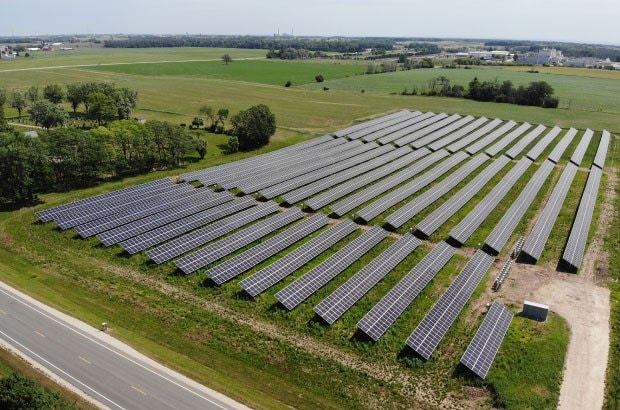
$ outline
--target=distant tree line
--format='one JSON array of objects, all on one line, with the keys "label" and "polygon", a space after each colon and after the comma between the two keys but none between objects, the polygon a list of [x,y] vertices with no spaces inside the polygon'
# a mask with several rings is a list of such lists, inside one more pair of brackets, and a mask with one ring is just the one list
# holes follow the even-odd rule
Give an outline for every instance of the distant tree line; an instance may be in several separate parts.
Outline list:
[{"label": "distant tree line", "polygon": [[53,190],[63,190],[92,185],[100,181],[116,177],[148,172],[155,168],[178,166],[187,154],[195,150],[203,157],[206,153],[206,143],[203,138],[194,137],[183,128],[170,123],[158,121],[149,121],[144,124],[131,120],[122,120],[89,130],[74,128],[58,128],[42,134],[38,137],[32,137],[16,132],[0,132],[0,203],[12,202],[18,204],[32,200],[37,193]]},{"label": "distant tree line", "polygon": [[442,52],[442,48],[437,45],[432,43],[413,42],[408,44],[407,48],[415,51],[416,55],[425,55],[438,54]]},{"label": "distant tree line", "polygon": [[270,50],[266,55],[267,58],[272,59],[277,59],[277,58],[286,60],[299,59],[322,58],[326,57],[326,54],[320,51],[311,51],[301,48],[297,49],[290,47],[285,48],[287,49],[275,50]]},{"label": "distant tree line", "polygon": [[553,96],[554,90],[549,84],[543,81],[532,82],[527,86],[520,85],[516,88],[511,81],[506,81],[500,82],[497,80],[480,82],[476,77],[469,84],[467,88],[458,84],[452,84],[450,80],[445,76],[440,76],[429,80],[427,88],[419,89],[415,85],[411,91],[406,89],[401,93],[404,95],[414,95],[439,96],[471,99],[479,101],[505,103],[522,105],[537,106],[545,108],[557,108],[559,102],[558,98]]},{"label": "distant tree line", "polygon": [[391,50],[398,39],[382,38],[362,38],[330,39],[306,39],[275,37],[236,36],[232,37],[220,36],[172,36],[166,37],[144,36],[133,36],[123,40],[104,40],[104,46],[111,48],[140,48],[163,47],[209,47],[284,50],[289,48],[296,49],[302,49],[314,51],[348,53],[360,52],[369,49],[376,49]]}]

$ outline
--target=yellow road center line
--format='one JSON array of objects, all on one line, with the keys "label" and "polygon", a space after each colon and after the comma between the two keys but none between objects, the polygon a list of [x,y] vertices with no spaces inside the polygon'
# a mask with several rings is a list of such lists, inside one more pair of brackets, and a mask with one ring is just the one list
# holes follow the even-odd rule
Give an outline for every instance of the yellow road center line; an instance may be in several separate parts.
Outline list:
[{"label": "yellow road center line", "polygon": [[147,394],[143,391],[136,387],[132,385],[131,384],[131,388],[142,394],[146,396]]}]

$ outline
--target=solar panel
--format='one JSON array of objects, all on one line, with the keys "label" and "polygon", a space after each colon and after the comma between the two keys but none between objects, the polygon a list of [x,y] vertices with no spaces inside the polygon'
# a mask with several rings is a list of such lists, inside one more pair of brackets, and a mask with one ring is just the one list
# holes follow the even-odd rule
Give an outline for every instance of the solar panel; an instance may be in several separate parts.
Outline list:
[{"label": "solar panel", "polygon": [[[285,187],[288,192],[282,196],[284,202],[292,204],[300,201],[345,181],[372,170],[384,164],[404,155],[409,151],[402,151],[389,145],[378,148],[367,153],[366,157],[354,166],[346,169],[342,169],[337,172],[329,172],[324,173],[312,183],[294,189],[294,186]],[[273,192],[268,195],[273,195]]]},{"label": "solar panel", "polygon": [[413,177],[419,173],[427,169],[449,155],[447,151],[440,150],[413,163],[413,165],[393,175],[388,177],[369,187],[334,204],[331,208],[334,214],[341,216],[345,214],[364,203],[369,201]]},{"label": "solar panel", "polygon": [[450,238],[463,245],[465,242],[490,214],[532,163],[530,159],[524,157],[513,167],[491,191],[476,206],[450,233]]},{"label": "solar panel", "polygon": [[536,161],[538,158],[547,147],[559,134],[563,130],[559,127],[555,126],[525,155],[533,161]]},{"label": "solar panel", "polygon": [[531,179],[523,189],[517,198],[489,235],[485,241],[486,246],[491,249],[498,255],[512,234],[514,230],[534,200],[538,192],[543,185],[554,168],[555,164],[550,161],[544,161]]},{"label": "solar panel", "polygon": [[117,197],[122,197],[164,185],[167,186],[172,186],[174,183],[170,178],[164,178],[158,180],[109,192],[102,194],[79,200],[55,207],[49,208],[36,213],[37,217],[44,222],[48,222],[53,220],[55,215],[59,215],[70,210],[102,202],[105,202]]},{"label": "solar panel", "polygon": [[393,142],[398,147],[406,145],[411,143],[422,137],[427,135],[456,121],[462,118],[459,114],[454,114],[438,122],[431,124],[426,127],[402,137]]},{"label": "solar panel", "polygon": [[364,136],[370,134],[374,132],[391,126],[405,121],[410,118],[414,117],[416,114],[409,112],[403,115],[402,115],[381,123],[369,126],[357,131],[347,134],[346,137],[352,140],[359,139]]},{"label": "solar panel", "polygon": [[457,250],[445,242],[441,242],[429,253],[391,290],[358,322],[357,327],[376,342],[384,334],[438,273],[449,261]]},{"label": "solar panel", "polygon": [[361,138],[363,142],[371,142],[390,134],[410,126],[434,115],[433,113],[424,114],[418,111],[415,111],[413,116],[405,121],[399,123],[376,131],[366,135]]},{"label": "solar panel", "polygon": [[[465,151],[472,155],[476,154],[494,141],[498,138],[503,135],[515,126],[517,123],[511,120],[498,129],[480,139],[466,149]],[[447,147],[448,152],[455,152],[459,150],[469,144],[464,144],[459,141]]]},{"label": "solar panel", "polygon": [[435,167],[408,183],[382,197],[363,208],[357,213],[358,217],[367,222],[368,222],[395,205],[414,194],[442,176],[466,159],[469,156],[462,151],[452,155],[447,159]]},{"label": "solar panel", "polygon": [[339,318],[381,280],[418,247],[421,241],[408,232],[377,257],[348,280],[336,290],[314,307],[314,311],[324,320],[331,325]]},{"label": "solar panel", "polygon": [[386,237],[388,233],[380,227],[376,226],[367,231],[337,252],[302,276],[285,288],[278,292],[275,296],[278,301],[289,310],[291,310],[296,307],[313,294],[362,257]]},{"label": "solar panel", "polygon": [[465,366],[471,370],[477,375],[483,379],[485,378],[501,345],[513,318],[513,313],[496,301],[494,301],[491,306],[476,334],[468,346],[460,361]]},{"label": "solar panel", "polygon": [[493,262],[495,258],[478,249],[465,267],[454,281],[408,338],[406,344],[427,361],[458,316]]},{"label": "solar panel", "polygon": [[357,225],[352,221],[347,219],[334,225],[316,237],[281,258],[272,264],[243,280],[239,284],[250,296],[255,297],[294,272],[344,238],[357,230]]},{"label": "solar panel", "polygon": [[[507,147],[511,143],[530,128],[532,126],[528,123],[524,123],[516,129],[505,136],[485,151],[489,156],[495,156]],[[469,152],[469,148],[467,151]]]},{"label": "solar panel", "polygon": [[222,218],[235,214],[258,204],[252,197],[242,197],[206,210],[159,227],[121,242],[120,244],[129,254],[134,254],[160,244],[168,240],[184,234],[192,230],[208,224]]},{"label": "solar panel", "polygon": [[468,161],[462,166],[429,190],[418,196],[385,218],[386,223],[395,228],[399,228],[424,209],[436,201],[455,187],[472,173],[480,168],[490,157],[483,154],[479,154]]},{"label": "solar panel", "polygon": [[409,151],[409,153],[400,158],[390,162],[371,171],[360,174],[359,176],[344,183],[336,186],[318,195],[311,198],[305,202],[305,206],[310,209],[315,211],[357,190],[367,186],[380,179],[402,168],[410,165],[415,161],[431,152],[425,148],[411,152],[409,147],[403,147],[396,150],[402,150]]},{"label": "solar panel", "polygon": [[132,222],[96,235],[104,246],[110,246],[158,227],[213,207],[232,200],[234,196],[227,192],[220,192],[217,196],[193,203],[189,204],[184,204],[173,209],[163,211],[143,219]]},{"label": "solar panel", "polygon": [[536,261],[539,259],[564,202],[564,201],[579,167],[569,162],[566,166],[551,195],[531,232],[528,236],[522,249],[523,254],[526,256],[525,260]]},{"label": "solar panel", "polygon": [[535,129],[531,131],[514,144],[506,153],[509,158],[514,159],[547,128],[542,125],[538,125]]},{"label": "solar panel", "polygon": [[147,254],[155,263],[160,264],[207,243],[223,236],[241,227],[278,211],[278,204],[271,202],[265,204],[251,208],[191,232],[159,246],[148,251]]},{"label": "solar panel", "polygon": [[471,181],[448,200],[416,225],[416,229],[427,237],[431,235],[452,216],[457,212],[477,194],[493,177],[507,165],[510,161],[507,156],[502,156],[496,159]]},{"label": "solar panel", "polygon": [[603,169],[609,146],[610,140],[610,134],[607,130],[603,130],[602,136],[593,162],[593,165]]},{"label": "solar panel", "polygon": [[587,129],[581,139],[570,160],[573,163],[578,166],[580,166],[594,133],[591,129]]},{"label": "solar panel", "polygon": [[347,135],[350,133],[357,131],[366,127],[390,120],[391,119],[404,115],[411,113],[407,110],[402,110],[395,113],[387,115],[371,120],[360,123],[332,133],[337,137],[342,137]]},{"label": "solar panel", "polygon": [[429,134],[413,142],[411,146],[417,149],[427,145],[452,132],[466,125],[475,119],[470,115],[462,118],[457,121],[452,123]]},{"label": "solar panel", "polygon": [[594,165],[590,171],[581,199],[571,231],[561,260],[572,270],[577,270],[580,268],[587,241],[588,234],[598,193],[600,183],[602,175],[602,170]]},{"label": "solar panel", "polygon": [[211,268],[206,272],[211,279],[216,283],[220,285],[228,281],[296,243],[312,233],[323,227],[328,223],[329,219],[325,214],[316,214],[293,226],[273,237],[251,248],[246,251]]},{"label": "solar panel", "polygon": [[186,274],[190,274],[203,267],[224,257],[297,220],[303,218],[303,212],[297,208],[291,208],[247,227],[231,235],[217,241],[207,246],[176,260],[175,263],[179,269]]},{"label": "solar panel", "polygon": [[478,128],[489,121],[486,117],[481,117],[470,124],[462,128],[447,135],[440,139],[429,144],[429,149],[435,151],[446,146],[462,140],[466,138],[473,141],[500,124],[502,120],[496,119],[481,128]]},{"label": "solar panel", "polygon": [[549,155],[548,159],[557,164],[559,162],[562,155],[568,146],[569,146],[577,132],[577,130],[571,127],[553,150],[551,154]]},{"label": "solar panel", "polygon": [[396,140],[404,136],[412,133],[418,130],[428,126],[449,116],[444,113],[436,114],[430,112],[423,114],[424,117],[422,121],[418,122],[398,131],[392,133],[378,139],[377,142],[382,145],[387,144]]}]

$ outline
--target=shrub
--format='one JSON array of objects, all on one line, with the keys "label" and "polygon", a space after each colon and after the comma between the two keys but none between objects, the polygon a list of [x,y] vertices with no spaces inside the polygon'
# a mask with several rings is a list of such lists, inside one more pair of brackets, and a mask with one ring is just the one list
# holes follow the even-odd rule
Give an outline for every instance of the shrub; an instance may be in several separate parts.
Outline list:
[{"label": "shrub", "polygon": [[252,150],[268,144],[271,136],[275,133],[276,127],[276,121],[275,116],[266,105],[260,104],[240,112],[231,119],[232,125],[232,134],[237,137],[240,150]]},{"label": "shrub", "polygon": [[319,74],[320,75],[316,75],[315,78],[316,82],[320,82],[319,83],[324,81],[324,77],[323,76]]},{"label": "shrub", "polygon": [[285,87],[291,87],[292,84],[291,81],[287,81],[285,84]]}]

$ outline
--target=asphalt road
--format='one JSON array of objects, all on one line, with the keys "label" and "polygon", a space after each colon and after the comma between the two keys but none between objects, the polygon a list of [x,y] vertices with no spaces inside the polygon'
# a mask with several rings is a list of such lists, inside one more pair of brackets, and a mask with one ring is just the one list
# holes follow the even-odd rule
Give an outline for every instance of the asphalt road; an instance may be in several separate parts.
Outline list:
[{"label": "asphalt road", "polygon": [[224,409],[243,408],[244,406],[218,393],[196,383],[154,362],[104,333],[37,302],[0,282],[0,339],[48,370],[55,375],[104,406],[114,409]]}]

